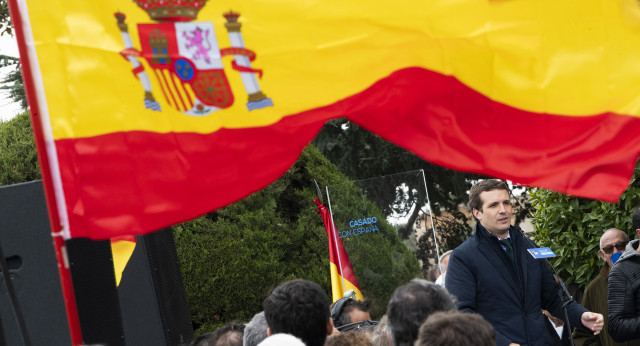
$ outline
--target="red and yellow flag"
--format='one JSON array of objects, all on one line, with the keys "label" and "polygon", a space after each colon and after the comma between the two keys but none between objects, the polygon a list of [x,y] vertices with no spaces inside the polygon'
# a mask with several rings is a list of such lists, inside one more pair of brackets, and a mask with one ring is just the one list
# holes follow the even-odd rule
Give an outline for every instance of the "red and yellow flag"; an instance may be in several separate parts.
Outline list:
[{"label": "red and yellow flag", "polygon": [[102,239],[124,234],[141,234],[198,216],[237,200],[269,184],[287,170],[328,118],[344,117],[434,163],[459,170],[481,173],[579,196],[615,201],[627,186],[640,151],[640,4],[635,0],[583,0],[578,3],[552,0],[407,0],[403,1],[333,0],[288,1],[223,0],[211,1],[179,0],[66,0],[64,4],[43,0],[9,0],[21,51],[31,112],[46,153],[46,178],[53,189],[64,236]]},{"label": "red and yellow flag", "polygon": [[338,236],[330,213],[317,197],[313,200],[318,206],[316,212],[321,214],[328,236],[331,281],[332,287],[332,301],[334,302],[344,297],[345,293],[351,290],[355,293],[355,300],[365,300],[362,294],[350,261],[341,240]]}]

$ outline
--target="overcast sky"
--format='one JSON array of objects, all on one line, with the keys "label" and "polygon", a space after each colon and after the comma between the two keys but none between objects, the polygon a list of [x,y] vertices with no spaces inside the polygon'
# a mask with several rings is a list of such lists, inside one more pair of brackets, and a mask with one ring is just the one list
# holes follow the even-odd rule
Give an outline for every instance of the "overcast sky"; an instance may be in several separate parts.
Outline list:
[{"label": "overcast sky", "polygon": [[[19,104],[12,102],[8,97],[8,91],[0,90],[0,121],[4,121],[12,118],[21,111]],[[19,57],[18,48],[15,38],[5,34],[0,37],[0,54],[16,57]],[[1,81],[8,72],[15,68],[13,65],[9,67],[0,68],[0,79]]]}]

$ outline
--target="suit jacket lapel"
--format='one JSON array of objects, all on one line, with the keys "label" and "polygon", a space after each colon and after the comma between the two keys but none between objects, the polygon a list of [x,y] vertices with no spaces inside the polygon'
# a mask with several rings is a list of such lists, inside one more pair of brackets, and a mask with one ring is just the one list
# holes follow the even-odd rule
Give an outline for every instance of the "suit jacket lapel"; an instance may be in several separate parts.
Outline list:
[{"label": "suit jacket lapel", "polygon": [[509,267],[511,264],[506,261],[506,254],[502,257],[498,251],[504,251],[491,243],[491,239],[478,238],[478,242],[476,245],[478,252],[482,254],[510,287],[516,294],[516,296],[521,296],[516,282],[517,278],[513,276]]}]

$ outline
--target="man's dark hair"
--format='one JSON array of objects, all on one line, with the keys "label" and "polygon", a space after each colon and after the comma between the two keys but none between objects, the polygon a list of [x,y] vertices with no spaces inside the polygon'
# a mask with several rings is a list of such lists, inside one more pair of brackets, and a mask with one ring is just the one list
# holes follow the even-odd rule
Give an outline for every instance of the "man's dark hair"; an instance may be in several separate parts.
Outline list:
[{"label": "man's dark hair", "polygon": [[218,328],[213,332],[201,335],[193,341],[192,346],[243,346],[243,337],[245,326],[241,324],[231,323]]},{"label": "man's dark hair", "polygon": [[254,315],[250,322],[246,326],[244,331],[243,342],[243,346],[256,346],[265,339],[267,338],[267,331],[268,327],[264,312],[264,311]]},{"label": "man's dark hair", "polygon": [[482,180],[472,186],[469,193],[469,207],[472,212],[475,209],[482,211],[483,202],[480,195],[483,192],[495,190],[504,190],[509,191],[507,184],[504,181],[496,179],[485,179],[487,180]]},{"label": "man's dark hair", "polygon": [[399,287],[395,290],[387,308],[388,326],[392,342],[396,346],[412,346],[417,338],[419,329],[422,323],[432,314],[439,311],[455,311],[457,308],[457,299],[444,288],[428,281],[415,279],[409,283]]},{"label": "man's dark hair", "polygon": [[[334,324],[336,327],[340,326],[344,326],[353,322],[351,319],[350,314],[352,311],[357,310],[364,312],[370,312],[370,304],[368,300],[363,301],[352,299],[348,299],[342,304],[342,308],[337,313],[337,318],[334,318]],[[336,303],[331,304],[330,309],[333,309]]]},{"label": "man's dark hair", "polygon": [[494,327],[480,315],[473,313],[451,312],[439,312],[431,315],[419,329],[419,335],[415,346],[433,346],[466,345],[491,346],[497,345],[496,344]]},{"label": "man's dark hair", "polygon": [[329,304],[329,298],[320,286],[308,280],[296,279],[281,284],[272,291],[263,304],[266,319],[272,334],[279,333],[286,333],[298,337],[308,346],[322,346],[327,336],[327,326],[330,317]]},{"label": "man's dark hair", "polygon": [[636,208],[632,215],[632,225],[634,233],[635,233],[636,230],[640,228],[640,207],[639,207],[637,208]]}]

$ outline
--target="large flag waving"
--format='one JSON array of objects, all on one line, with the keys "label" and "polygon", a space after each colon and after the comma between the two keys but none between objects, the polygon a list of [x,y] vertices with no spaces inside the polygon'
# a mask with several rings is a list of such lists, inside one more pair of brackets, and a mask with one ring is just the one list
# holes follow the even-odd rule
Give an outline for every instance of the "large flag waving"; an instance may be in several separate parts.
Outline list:
[{"label": "large flag waving", "polygon": [[281,1],[229,0],[64,0],[64,4],[45,0],[10,0],[25,71],[25,81],[37,136],[41,136],[40,155],[64,236],[100,239],[118,235],[146,233],[197,216],[240,199],[277,179],[290,166],[328,118],[345,117],[434,163],[455,169],[485,174],[585,197],[615,201],[627,186],[640,151],[640,4],[634,0],[584,0],[579,3],[553,0],[412,0],[396,1],[340,0]]},{"label": "large flag waving", "polygon": [[341,240],[338,236],[331,215],[327,209],[322,203],[318,197],[313,200],[317,205],[316,213],[320,214],[323,220],[328,237],[331,282],[332,286],[332,301],[335,302],[343,297],[346,292],[353,290],[356,300],[364,300],[354,272],[351,263]]}]

